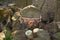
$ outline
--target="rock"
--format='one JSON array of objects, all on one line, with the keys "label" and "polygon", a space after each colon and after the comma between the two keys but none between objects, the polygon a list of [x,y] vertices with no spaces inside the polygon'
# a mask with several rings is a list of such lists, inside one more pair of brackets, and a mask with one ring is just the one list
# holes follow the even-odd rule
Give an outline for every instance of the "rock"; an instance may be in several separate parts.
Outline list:
[{"label": "rock", "polygon": [[25,32],[23,30],[19,30],[15,35],[15,37],[14,35],[12,40],[27,40],[26,35],[25,37]]},{"label": "rock", "polygon": [[56,33],[59,29],[57,24],[54,22],[50,23],[46,24],[47,25],[43,28],[46,30],[50,33],[53,34],[51,33]]},{"label": "rock", "polygon": [[53,40],[60,40],[60,32],[56,32],[58,33],[53,34]]},{"label": "rock", "polygon": [[46,18],[47,16],[47,12],[54,12],[55,18],[55,20],[57,20],[56,17],[57,13],[56,15],[57,11],[56,12],[57,8],[57,5],[56,7],[57,3],[56,4],[57,0],[52,0],[54,1],[50,0],[33,0],[33,4],[39,11],[40,9],[40,12],[43,16],[44,17]]},{"label": "rock", "polygon": [[50,37],[48,32],[44,30],[39,30],[41,31],[37,32],[37,37],[33,38],[33,40],[50,40]]},{"label": "rock", "polygon": [[53,0],[33,0],[33,5],[36,6],[40,11],[41,6],[42,7],[42,11],[44,11],[53,10],[53,12],[55,7],[56,9],[56,0],[51,1]]},{"label": "rock", "polygon": [[36,8],[40,10],[45,0],[34,0],[32,1],[33,3],[32,4],[36,7],[38,7]]},{"label": "rock", "polygon": [[60,22],[57,22],[57,24],[60,32]]},{"label": "rock", "polygon": [[47,30],[48,32],[52,34],[53,33],[55,33],[59,31],[59,28],[56,22],[53,22],[45,24],[41,22],[40,21],[39,28],[41,28]]},{"label": "rock", "polygon": [[39,18],[40,16],[40,12],[35,6],[31,5],[28,6],[23,8],[21,12],[23,17],[32,18]]}]

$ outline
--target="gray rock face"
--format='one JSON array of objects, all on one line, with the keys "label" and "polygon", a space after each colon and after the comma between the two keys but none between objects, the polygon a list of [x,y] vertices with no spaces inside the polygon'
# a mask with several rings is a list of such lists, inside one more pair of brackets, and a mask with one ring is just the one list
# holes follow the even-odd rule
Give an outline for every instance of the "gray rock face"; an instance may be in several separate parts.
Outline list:
[{"label": "gray rock face", "polygon": [[60,32],[56,32],[58,33],[53,34],[53,38],[55,39],[52,40],[60,40]]},{"label": "gray rock face", "polygon": [[58,10],[57,19],[56,17],[57,21],[60,21],[60,0],[57,0],[57,6]]},{"label": "gray rock face", "polygon": [[37,32],[37,37],[32,40],[50,40],[50,37],[48,32],[44,30],[42,31]]},{"label": "gray rock face", "polygon": [[50,33],[53,34],[51,33],[56,33],[59,29],[57,24],[53,22],[48,24],[43,28],[46,30]]},{"label": "gray rock face", "polygon": [[[47,14],[47,12],[54,12],[55,15],[57,11],[56,12],[57,8],[57,5],[56,7],[57,3],[56,4],[57,0],[33,0],[33,4],[36,8],[40,10],[41,14],[44,15],[45,18]],[[55,18],[56,20],[56,15]]]},{"label": "gray rock face", "polygon": [[12,40],[27,40],[25,35],[25,31],[21,30],[19,30],[15,35],[15,37],[14,35]]},{"label": "gray rock face", "polygon": [[[56,0],[51,1],[53,0],[33,0],[33,5],[37,7],[39,10],[41,6],[42,8],[42,11],[46,11],[49,10],[47,11],[51,10],[52,11],[53,10],[54,11],[56,7]],[[42,6],[42,5],[43,5],[44,6]]]},{"label": "gray rock face", "polygon": [[37,7],[37,9],[41,10],[40,9],[45,0],[33,0],[32,3],[33,1],[33,5]]},{"label": "gray rock face", "polygon": [[51,23],[45,24],[41,23],[39,24],[40,26],[38,27],[46,30],[50,33],[53,34],[51,33],[56,33],[59,29],[57,23],[53,22]]},{"label": "gray rock face", "polygon": [[23,8],[22,12],[21,12],[23,17],[32,18],[39,18],[40,16],[40,11],[35,8],[35,6],[31,5],[28,6]]},{"label": "gray rock face", "polygon": [[57,22],[57,24],[60,31],[60,22]]}]

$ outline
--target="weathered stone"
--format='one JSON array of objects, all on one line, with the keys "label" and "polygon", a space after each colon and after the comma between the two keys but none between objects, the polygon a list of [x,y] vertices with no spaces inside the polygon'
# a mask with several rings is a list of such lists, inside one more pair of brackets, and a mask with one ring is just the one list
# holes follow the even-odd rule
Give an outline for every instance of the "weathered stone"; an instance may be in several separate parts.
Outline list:
[{"label": "weathered stone", "polygon": [[32,3],[33,5],[37,7],[37,9],[39,9],[40,10],[45,0],[33,0]]},{"label": "weathered stone", "polygon": [[23,18],[24,17],[31,18],[39,18],[40,16],[40,11],[35,8],[35,6],[31,5],[28,6],[23,8],[22,13]]},{"label": "weathered stone", "polygon": [[57,12],[58,10],[58,14],[56,14],[57,18],[56,17],[57,21],[60,21],[60,8],[58,8]]},{"label": "weathered stone", "polygon": [[[53,12],[55,7],[56,7],[56,0],[53,0],[53,1],[52,0],[33,0],[33,5],[37,6],[36,5],[41,5],[37,7],[39,9],[40,6],[42,6],[43,9],[47,8],[47,10],[53,10]],[[46,10],[43,10],[46,11]],[[43,5],[43,6],[42,6]]]},{"label": "weathered stone", "polygon": [[57,24],[60,31],[60,22],[57,22]]},{"label": "weathered stone", "polygon": [[58,25],[54,22],[50,23],[46,24],[47,25],[43,28],[46,30],[51,34],[55,33],[59,30]]},{"label": "weathered stone", "polygon": [[[33,5],[37,7],[37,9],[39,9],[42,15],[44,15],[45,18],[47,14],[47,12],[54,12],[55,15],[55,20],[58,20],[56,19],[56,12],[57,12],[56,10],[57,10],[57,6],[56,7],[57,3],[56,2],[57,2],[57,0],[33,0]],[[37,6],[36,6],[37,5]]]},{"label": "weathered stone", "polygon": [[57,5],[59,9],[60,7],[60,1],[57,1]]},{"label": "weathered stone", "polygon": [[46,30],[51,34],[55,33],[59,31],[59,28],[56,22],[49,23],[45,24],[41,22],[39,25],[39,28],[45,29]]},{"label": "weathered stone", "polygon": [[25,35],[25,31],[21,30],[17,30],[19,31],[15,34],[15,37],[14,35],[12,40],[27,40],[26,36]]},{"label": "weathered stone", "polygon": [[58,32],[52,35],[53,36],[53,40],[60,40],[60,32]]},{"label": "weathered stone", "polygon": [[50,37],[48,32],[44,30],[39,30],[41,31],[37,32],[37,37],[33,38],[33,40],[50,40]]}]

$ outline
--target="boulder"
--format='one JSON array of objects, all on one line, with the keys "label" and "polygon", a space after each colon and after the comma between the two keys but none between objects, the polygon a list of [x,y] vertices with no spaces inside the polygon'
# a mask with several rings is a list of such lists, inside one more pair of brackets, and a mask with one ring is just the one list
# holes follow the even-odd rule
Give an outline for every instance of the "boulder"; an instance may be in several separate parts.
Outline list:
[{"label": "boulder", "polygon": [[53,34],[53,40],[60,40],[60,32],[56,32],[58,33]]},{"label": "boulder", "polygon": [[32,39],[35,40],[50,40],[50,37],[48,32],[44,30],[41,30],[41,28],[39,32],[37,32],[37,36],[34,38]]},{"label": "boulder", "polygon": [[12,40],[27,40],[26,36],[25,35],[25,31],[23,30],[18,30],[15,35],[14,35]]},{"label": "boulder", "polygon": [[31,5],[24,7],[21,12],[21,13],[23,17],[32,18],[39,18],[40,16],[40,12],[35,6]]}]

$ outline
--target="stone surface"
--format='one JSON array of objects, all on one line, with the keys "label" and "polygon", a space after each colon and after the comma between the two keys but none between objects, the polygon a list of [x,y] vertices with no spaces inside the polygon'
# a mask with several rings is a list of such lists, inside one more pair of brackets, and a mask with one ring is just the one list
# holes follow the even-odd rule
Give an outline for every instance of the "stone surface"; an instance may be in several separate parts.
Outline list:
[{"label": "stone surface", "polygon": [[58,33],[53,34],[53,38],[55,39],[52,40],[60,40],[60,32],[56,32]]},{"label": "stone surface", "polygon": [[37,32],[37,37],[33,38],[33,40],[50,40],[50,37],[48,32],[44,30]]},{"label": "stone surface", "polygon": [[57,10],[56,12],[57,8],[57,2],[56,4],[57,0],[33,0],[33,5],[37,7],[37,9],[39,9],[42,15],[44,15],[45,18],[47,14],[47,12],[54,12],[55,16],[55,20],[58,20],[56,18]]},{"label": "stone surface", "polygon": [[43,28],[46,30],[51,34],[56,33],[59,29],[57,24],[53,22],[51,23],[45,24],[47,25]]},{"label": "stone surface", "polygon": [[58,8],[60,8],[60,1],[57,1]]},{"label": "stone surface", "polygon": [[24,17],[31,18],[39,18],[40,16],[40,11],[36,9],[33,5],[29,5],[29,6],[23,8],[22,13],[23,18]]},{"label": "stone surface", "polygon": [[60,21],[60,0],[58,0],[57,3],[58,12],[57,17],[57,21]]},{"label": "stone surface", "polygon": [[57,22],[57,24],[60,32],[60,22]]},{"label": "stone surface", "polygon": [[25,31],[23,30],[18,30],[18,32],[14,35],[12,40],[27,40],[26,36],[25,35]]},{"label": "stone surface", "polygon": [[44,3],[45,0],[33,0],[32,3],[33,5],[37,7],[37,9],[41,10],[39,9],[41,8],[43,3]]}]

